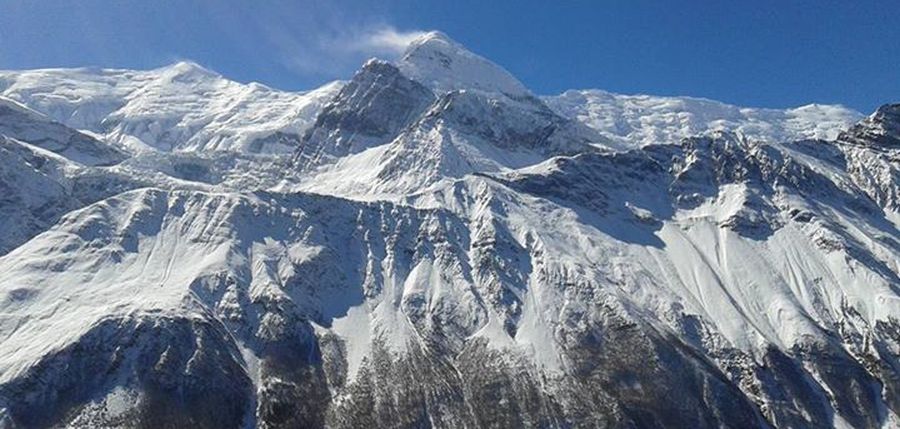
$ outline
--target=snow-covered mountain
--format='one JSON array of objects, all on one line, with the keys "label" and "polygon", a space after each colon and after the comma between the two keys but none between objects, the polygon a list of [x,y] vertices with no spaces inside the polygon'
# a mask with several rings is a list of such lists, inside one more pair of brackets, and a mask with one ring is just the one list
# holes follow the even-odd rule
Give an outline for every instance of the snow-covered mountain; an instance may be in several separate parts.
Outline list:
[{"label": "snow-covered mountain", "polygon": [[676,143],[684,138],[715,131],[732,131],[747,137],[767,141],[787,141],[805,139],[833,139],[850,124],[862,119],[862,114],[842,106],[814,104],[783,110],[739,107],[701,98],[683,97],[663,97],[643,95],[621,95],[599,90],[570,90],[560,95],[544,97],[545,102],[560,114],[580,121],[615,141],[639,145],[669,143]]},{"label": "snow-covered mountain", "polygon": [[0,427],[749,427],[895,427],[900,424],[900,105],[886,105],[867,118],[839,106],[808,106],[785,111],[740,108],[700,99],[612,95],[595,90],[539,98],[502,68],[435,31],[415,40],[397,62],[370,60],[349,80],[299,95],[238,83],[186,62],[152,71],[78,69],[0,72],[0,243]]},{"label": "snow-covered mountain", "polygon": [[242,84],[228,80],[194,63],[180,62],[164,68],[148,71],[82,69],[57,69],[16,72],[0,72],[0,94],[24,104],[68,126],[103,135],[106,140],[133,151],[157,150],[164,151],[208,151],[212,150],[290,153],[296,140],[315,118],[322,104],[331,98],[342,85],[339,81],[305,93],[294,93],[274,90],[256,83]]}]

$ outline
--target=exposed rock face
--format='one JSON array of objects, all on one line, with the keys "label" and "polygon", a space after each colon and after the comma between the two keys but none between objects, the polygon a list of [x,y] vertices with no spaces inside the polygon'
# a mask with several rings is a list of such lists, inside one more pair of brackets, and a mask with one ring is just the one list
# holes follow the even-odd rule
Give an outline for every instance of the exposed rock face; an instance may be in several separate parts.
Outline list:
[{"label": "exposed rock face", "polygon": [[296,156],[300,166],[306,168],[388,142],[395,137],[415,118],[428,108],[435,96],[422,85],[403,76],[394,65],[378,60],[370,60],[321,112],[314,125],[305,135]]},{"label": "exposed rock face", "polygon": [[[200,102],[201,130],[152,131],[158,150],[129,152],[107,134],[90,137],[20,106],[0,112],[0,300],[0,427],[343,428],[370,427],[702,428],[893,427],[900,424],[900,242],[896,105],[886,106],[833,140],[766,141],[729,129],[671,142],[632,142],[630,151],[546,99],[536,98],[506,72],[437,32],[416,41],[397,65],[371,60],[321,108],[307,132],[277,121],[247,135],[241,120],[226,138]],[[136,78],[129,94],[159,95],[184,85],[236,87],[196,65],[184,64]],[[84,103],[114,128],[157,121],[86,96]],[[111,165],[78,161],[107,152],[126,158]],[[257,154],[300,142],[294,157]],[[183,106],[169,110],[164,121],[193,123],[177,114]],[[26,80],[2,91],[45,87]],[[126,71],[91,74],[116,81]],[[46,109],[48,99],[23,97]]]},{"label": "exposed rock face", "polygon": [[243,368],[239,352],[217,321],[149,316],[135,316],[126,318],[100,320],[75,343],[47,356],[26,375],[4,386],[9,421],[24,427],[68,426],[81,427],[200,427],[204,428],[239,427],[252,412],[251,403],[253,396],[252,384]]},{"label": "exposed rock face", "polygon": [[880,107],[875,113],[861,121],[839,136],[840,140],[855,143],[876,147],[897,148],[900,143],[900,104],[889,104]]},{"label": "exposed rock face", "polygon": [[847,159],[847,168],[853,181],[874,200],[887,209],[894,211],[900,210],[900,196],[898,186],[900,182],[900,104],[883,105],[873,114],[852,127],[840,136],[838,142],[845,143],[842,147]]}]

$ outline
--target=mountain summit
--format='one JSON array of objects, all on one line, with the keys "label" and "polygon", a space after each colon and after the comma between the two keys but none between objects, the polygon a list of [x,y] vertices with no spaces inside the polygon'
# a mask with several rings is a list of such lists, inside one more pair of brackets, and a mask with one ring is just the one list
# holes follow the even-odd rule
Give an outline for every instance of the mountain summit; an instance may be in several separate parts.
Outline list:
[{"label": "mountain summit", "polygon": [[501,67],[471,52],[441,32],[434,31],[425,34],[411,43],[398,62],[398,67],[405,75],[424,84],[436,92],[440,93],[455,90],[478,90],[502,93],[513,96],[528,95],[529,91],[514,77]]},{"label": "mountain summit", "polygon": [[505,70],[434,31],[413,42],[399,61],[368,60],[350,79],[300,94],[238,83],[188,62],[150,71],[63,69],[0,72],[0,420],[0,427],[345,428],[367,427],[880,428],[900,426],[900,149],[897,145],[897,106],[888,104],[869,117],[839,106],[810,105],[788,110],[742,108],[704,99],[613,94],[598,90],[570,91],[558,96],[535,96]]}]

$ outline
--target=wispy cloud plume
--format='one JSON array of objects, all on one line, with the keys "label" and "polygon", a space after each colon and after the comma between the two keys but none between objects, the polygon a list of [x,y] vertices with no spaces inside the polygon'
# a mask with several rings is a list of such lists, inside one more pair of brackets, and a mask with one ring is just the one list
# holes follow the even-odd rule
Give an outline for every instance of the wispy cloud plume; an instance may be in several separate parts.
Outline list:
[{"label": "wispy cloud plume", "polygon": [[358,67],[365,59],[376,57],[391,60],[402,54],[411,42],[426,34],[426,31],[401,31],[392,26],[382,25],[381,26],[352,30],[320,31],[309,37],[298,38],[284,28],[270,30],[270,36],[275,44],[279,46],[284,59],[290,67],[301,73],[333,73],[337,70],[345,70]]},{"label": "wispy cloud plume", "polygon": [[383,53],[397,55],[402,53],[410,43],[428,33],[424,31],[400,31],[391,26],[387,26],[372,30],[359,36],[358,39],[348,44],[348,48],[362,52]]},{"label": "wispy cloud plume", "polygon": [[417,29],[404,29],[390,24],[386,13],[374,5],[365,9],[341,7],[340,2],[312,0],[274,0],[249,7],[241,2],[229,2],[225,5],[215,2],[217,6],[211,7],[215,12],[216,28],[230,29],[222,34],[261,64],[272,63],[301,77],[322,78],[346,78],[368,58],[375,57],[391,60],[402,54],[410,42],[426,33]]}]

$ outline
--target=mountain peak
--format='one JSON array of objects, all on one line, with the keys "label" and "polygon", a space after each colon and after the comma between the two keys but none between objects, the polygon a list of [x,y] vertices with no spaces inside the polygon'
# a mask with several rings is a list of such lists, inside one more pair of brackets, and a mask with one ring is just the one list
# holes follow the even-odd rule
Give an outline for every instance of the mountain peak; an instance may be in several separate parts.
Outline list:
[{"label": "mountain peak", "polygon": [[157,69],[161,75],[171,78],[178,78],[178,80],[185,80],[221,77],[218,73],[208,69],[195,62],[186,60],[184,61],[179,61],[170,65]]},{"label": "mountain peak", "polygon": [[873,115],[873,117],[877,118],[881,121],[896,125],[900,124],[900,103],[895,103],[891,104],[886,104],[879,107]]},{"label": "mountain peak", "polygon": [[463,89],[474,89],[511,95],[524,95],[529,93],[522,83],[501,67],[467,49],[442,32],[431,31],[413,41],[409,46],[398,63],[398,67],[407,76],[424,84],[439,93]]},{"label": "mountain peak", "polygon": [[410,43],[410,47],[411,49],[414,45],[428,43],[432,41],[437,41],[441,42],[446,43],[458,44],[450,38],[447,34],[436,30],[427,32]]},{"label": "mountain peak", "polygon": [[894,104],[885,104],[880,107],[871,115],[859,122],[840,136],[842,140],[854,142],[868,145],[875,144],[879,146],[890,146],[895,147],[900,145],[900,103]]}]

